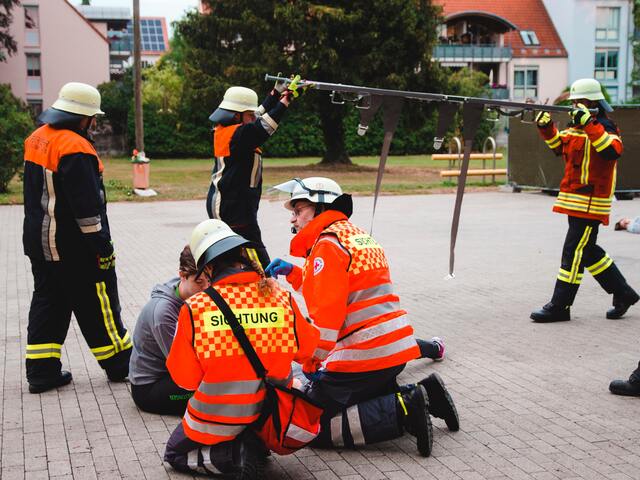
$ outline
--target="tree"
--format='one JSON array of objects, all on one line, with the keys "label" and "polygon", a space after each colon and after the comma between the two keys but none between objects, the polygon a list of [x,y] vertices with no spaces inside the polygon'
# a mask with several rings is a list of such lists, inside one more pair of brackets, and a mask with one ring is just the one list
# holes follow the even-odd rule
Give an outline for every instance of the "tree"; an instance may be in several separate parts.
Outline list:
[{"label": "tree", "polygon": [[179,76],[173,63],[159,62],[157,64],[144,70],[143,98],[145,105],[150,104],[156,107],[159,112],[174,112],[178,110],[182,99],[183,83],[183,79]]},{"label": "tree", "polygon": [[101,108],[105,113],[105,118],[111,126],[115,134],[121,134],[127,131],[129,113],[132,107],[133,89],[133,81],[131,69],[127,69],[121,79],[109,81],[99,85],[97,87],[101,95]]},{"label": "tree", "polygon": [[0,61],[6,61],[6,54],[11,55],[17,51],[17,46],[15,41],[9,33],[9,28],[13,19],[11,12],[14,6],[20,5],[20,0],[0,0]]},{"label": "tree", "polygon": [[[188,14],[186,19],[176,24],[176,31],[184,43],[182,68],[185,76],[185,102],[190,104],[186,114],[203,116],[213,109],[228,86],[235,84],[265,90],[262,78],[265,72],[300,73],[303,77],[332,82],[360,84],[385,88],[438,90],[442,83],[439,68],[430,61],[431,50],[436,38],[436,27],[440,21],[438,8],[432,6],[430,0],[336,0],[323,2],[267,0],[257,2],[250,0],[206,0],[212,10],[210,15]],[[346,149],[343,121],[347,112],[347,107],[331,104],[326,94],[313,94],[292,108],[319,113],[325,146],[323,163],[351,163]]]},{"label": "tree", "polygon": [[9,183],[19,169],[23,164],[23,142],[32,129],[34,128],[33,121],[26,105],[12,94],[9,85],[0,84],[0,193],[7,192]]}]

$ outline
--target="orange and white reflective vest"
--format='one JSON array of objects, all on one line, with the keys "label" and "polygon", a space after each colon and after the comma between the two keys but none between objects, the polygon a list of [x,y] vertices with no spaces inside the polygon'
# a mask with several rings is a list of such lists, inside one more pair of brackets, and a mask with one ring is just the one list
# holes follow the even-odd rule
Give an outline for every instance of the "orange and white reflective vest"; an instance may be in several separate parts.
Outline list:
[{"label": "orange and white reflective vest", "polygon": [[[211,298],[203,291],[189,298],[180,311],[176,333],[167,361],[167,366],[173,380],[181,387],[195,392],[189,401],[182,423],[186,435],[194,441],[209,445],[231,440],[259,418],[265,396],[263,381],[258,378],[221,312]],[[255,272],[242,272],[229,275],[216,282],[214,286],[229,305],[244,328],[248,338],[266,369],[268,377],[276,383],[291,386],[291,361],[304,362],[310,358],[316,346],[319,333],[302,315],[288,292],[274,284],[274,293],[266,298],[258,289],[259,277]]]},{"label": "orange and white reflective vest", "polygon": [[320,331],[320,341],[314,355],[314,364],[307,364],[306,370],[313,369],[314,365],[322,362],[325,370],[337,372],[366,372],[398,366],[418,357],[419,352],[406,311],[401,309],[398,296],[394,294],[387,260],[383,249],[368,233],[349,222],[345,215],[336,211],[325,211],[310,222],[292,239],[290,251],[292,255],[305,257],[305,263],[302,269],[296,266],[286,278],[297,291],[301,288],[311,318]]},{"label": "orange and white reflective vest", "polygon": [[604,115],[599,115],[596,120],[581,128],[568,128],[559,132],[553,123],[539,130],[547,145],[558,154],[562,154],[565,164],[565,173],[560,185],[560,191],[552,211],[576,217],[598,220],[608,226],[613,195],[615,191],[617,158],[622,154],[623,146],[618,129],[614,123]]}]

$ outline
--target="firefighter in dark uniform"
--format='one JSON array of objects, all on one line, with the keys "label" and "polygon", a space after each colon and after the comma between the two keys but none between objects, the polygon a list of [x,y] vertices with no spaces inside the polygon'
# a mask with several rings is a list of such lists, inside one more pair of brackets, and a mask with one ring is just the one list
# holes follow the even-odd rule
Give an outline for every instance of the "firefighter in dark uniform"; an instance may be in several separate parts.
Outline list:
[{"label": "firefighter in dark uniform", "polygon": [[112,381],[122,381],[127,375],[132,342],[121,321],[115,269],[115,258],[106,210],[105,190],[102,178],[103,165],[87,133],[95,121],[95,116],[103,113],[100,109],[100,94],[94,87],[80,83],[68,83],[62,87],[56,102],[39,117],[40,126],[25,141],[23,242],[25,254],[30,258],[34,281],[34,291],[29,314],[26,360],[27,379],[31,393],[38,393],[67,384],[73,379],[70,372],[61,370],[61,352],[73,312],[94,356]]},{"label": "firefighter in dark uniform", "polygon": [[[553,210],[568,215],[569,228],[564,244],[560,269],[551,301],[539,310],[532,312],[530,317],[536,322],[543,323],[570,320],[570,308],[576,295],[586,268],[605,291],[613,296],[613,307],[605,313],[608,319],[620,319],[640,298],[636,292],[630,287],[610,256],[596,243],[599,224],[608,225],[613,195],[615,190],[617,159],[622,155],[623,145],[617,125],[606,115],[613,110],[604,98],[599,82],[593,79],[581,79],[572,84],[569,97],[575,107],[571,112],[572,122],[566,130],[558,131],[547,112],[540,112],[536,117],[539,132],[550,148],[558,155],[562,155],[565,162],[565,172]],[[588,109],[598,108],[595,118]]]},{"label": "firefighter in dark uniform", "polygon": [[258,108],[257,95],[253,90],[243,87],[231,87],[226,91],[222,102],[209,118],[215,124],[213,137],[215,161],[206,205],[209,218],[223,220],[238,234],[251,241],[257,247],[249,253],[266,268],[270,260],[267,251],[263,244],[257,216],[262,190],[262,160],[260,147],[276,130],[292,99],[298,96],[302,90],[297,88],[298,76],[288,86],[279,81]]}]

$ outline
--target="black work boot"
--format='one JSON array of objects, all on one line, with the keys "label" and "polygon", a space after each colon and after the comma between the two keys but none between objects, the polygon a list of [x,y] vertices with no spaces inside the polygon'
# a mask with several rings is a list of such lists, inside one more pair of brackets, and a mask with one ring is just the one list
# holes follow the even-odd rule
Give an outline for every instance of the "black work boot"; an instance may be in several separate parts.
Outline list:
[{"label": "black work boot", "polygon": [[234,450],[233,455],[235,475],[233,478],[239,480],[260,480],[264,479],[264,470],[266,465],[267,451],[262,441],[258,439],[254,434],[250,435],[244,435],[242,439],[237,439],[234,443]]},{"label": "black work boot", "polygon": [[33,394],[37,394],[69,384],[72,380],[72,375],[70,371],[61,370],[57,378],[50,380],[41,382],[37,382],[29,383],[29,392]]},{"label": "black work boot", "polygon": [[400,393],[403,405],[399,405],[400,410],[406,408],[405,414],[403,418],[405,430],[417,439],[417,447],[420,454],[425,457],[429,457],[432,450],[433,435],[432,434],[432,426],[429,413],[429,403],[427,393],[423,386],[418,384],[414,388],[408,389]]},{"label": "black work boot", "polygon": [[426,389],[429,405],[429,410],[430,414],[438,418],[444,419],[447,426],[450,431],[459,431],[459,417],[453,400],[445,386],[444,382],[438,373],[433,373],[418,383]]},{"label": "black work boot", "polygon": [[613,299],[613,308],[608,310],[606,313],[606,319],[619,319],[626,313],[629,308],[640,300],[640,296],[630,287],[622,294],[618,295],[614,294]]},{"label": "black work boot", "polygon": [[532,312],[530,316],[531,319],[538,323],[547,323],[563,321],[570,321],[570,306],[559,306],[549,302],[540,309]]}]

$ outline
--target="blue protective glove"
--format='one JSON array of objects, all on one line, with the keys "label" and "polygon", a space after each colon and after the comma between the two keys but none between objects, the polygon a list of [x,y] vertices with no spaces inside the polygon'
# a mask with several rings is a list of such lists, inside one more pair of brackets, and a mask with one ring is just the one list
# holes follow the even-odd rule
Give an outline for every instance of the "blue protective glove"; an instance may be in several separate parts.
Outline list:
[{"label": "blue protective glove", "polygon": [[267,276],[276,278],[280,275],[288,275],[293,269],[293,265],[279,258],[276,258],[266,267],[265,272]]}]

